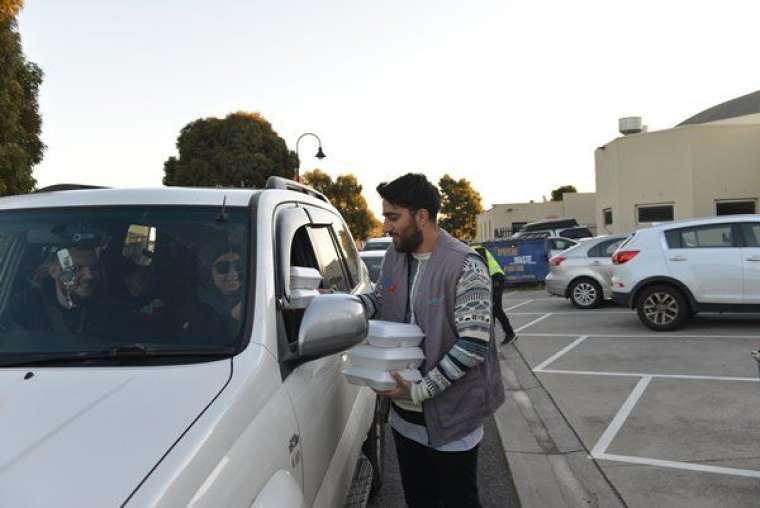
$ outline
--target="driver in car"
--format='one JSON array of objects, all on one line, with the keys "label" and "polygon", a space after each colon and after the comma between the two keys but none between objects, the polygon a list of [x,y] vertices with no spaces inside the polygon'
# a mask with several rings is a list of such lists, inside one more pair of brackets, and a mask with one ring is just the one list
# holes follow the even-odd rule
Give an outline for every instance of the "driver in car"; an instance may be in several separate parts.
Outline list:
[{"label": "driver in car", "polygon": [[100,263],[98,254],[95,248],[87,246],[58,248],[39,271],[32,287],[13,298],[10,305],[9,313],[12,322],[24,329],[32,331],[53,331],[73,333],[91,333],[98,315],[103,316],[94,310],[95,294],[100,282]]}]

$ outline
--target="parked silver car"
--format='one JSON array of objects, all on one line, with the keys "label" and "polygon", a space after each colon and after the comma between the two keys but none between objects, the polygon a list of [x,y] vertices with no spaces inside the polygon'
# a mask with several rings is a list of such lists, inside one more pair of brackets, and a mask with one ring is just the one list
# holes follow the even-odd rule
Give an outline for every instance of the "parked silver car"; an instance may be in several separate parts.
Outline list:
[{"label": "parked silver car", "polygon": [[590,309],[595,308],[605,299],[611,299],[611,281],[613,270],[611,256],[618,246],[627,237],[622,235],[598,237],[583,242],[551,258],[549,262],[550,271],[545,280],[545,286],[548,293],[552,295],[568,298],[575,307],[583,309]]}]

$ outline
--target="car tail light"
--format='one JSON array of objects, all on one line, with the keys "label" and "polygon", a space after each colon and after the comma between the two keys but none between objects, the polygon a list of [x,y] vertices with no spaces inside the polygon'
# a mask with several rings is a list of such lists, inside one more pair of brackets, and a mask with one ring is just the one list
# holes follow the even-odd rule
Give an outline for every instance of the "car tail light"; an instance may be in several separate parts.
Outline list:
[{"label": "car tail light", "polygon": [[618,265],[623,264],[629,261],[635,257],[639,252],[638,250],[623,250],[621,251],[617,251],[613,254],[612,259],[613,264]]},{"label": "car tail light", "polygon": [[550,265],[555,267],[560,265],[561,263],[567,259],[566,257],[559,255],[557,255],[552,257],[549,261]]}]

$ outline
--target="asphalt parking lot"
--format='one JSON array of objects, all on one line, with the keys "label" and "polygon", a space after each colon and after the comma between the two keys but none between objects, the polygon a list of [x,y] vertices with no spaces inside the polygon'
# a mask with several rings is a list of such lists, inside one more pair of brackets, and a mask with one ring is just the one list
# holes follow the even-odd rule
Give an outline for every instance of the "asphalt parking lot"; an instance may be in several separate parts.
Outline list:
[{"label": "asphalt parking lot", "polygon": [[[633,507],[645,506],[692,507],[711,506],[756,507],[760,505],[760,385],[757,363],[748,354],[760,347],[760,315],[711,316],[694,318],[676,332],[658,333],[645,328],[632,310],[606,305],[596,310],[578,311],[565,300],[548,296],[543,290],[506,292],[503,305],[519,337],[511,354],[525,364],[580,443],[582,459],[593,464],[610,487],[618,504]],[[517,471],[513,471],[518,492],[524,489]],[[552,434],[551,422],[546,422]]]}]

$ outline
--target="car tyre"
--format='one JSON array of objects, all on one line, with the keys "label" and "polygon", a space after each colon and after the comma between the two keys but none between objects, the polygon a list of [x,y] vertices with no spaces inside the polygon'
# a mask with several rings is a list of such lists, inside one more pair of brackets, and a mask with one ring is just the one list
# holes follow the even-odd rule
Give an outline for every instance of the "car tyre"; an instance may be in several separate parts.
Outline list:
[{"label": "car tyre", "polygon": [[655,285],[644,289],[638,299],[636,307],[639,318],[644,325],[655,331],[670,331],[678,328],[691,313],[687,300],[682,292],[676,287],[669,285]]},{"label": "car tyre", "polygon": [[386,449],[386,428],[390,406],[390,399],[386,397],[378,397],[376,403],[375,412],[371,428],[363,445],[362,450],[371,463],[373,469],[370,496],[374,496],[379,491],[383,484]]},{"label": "car tyre", "polygon": [[583,309],[593,309],[598,307],[601,303],[603,299],[603,293],[601,287],[595,280],[584,278],[573,281],[570,286],[568,292],[570,301],[576,308]]}]

